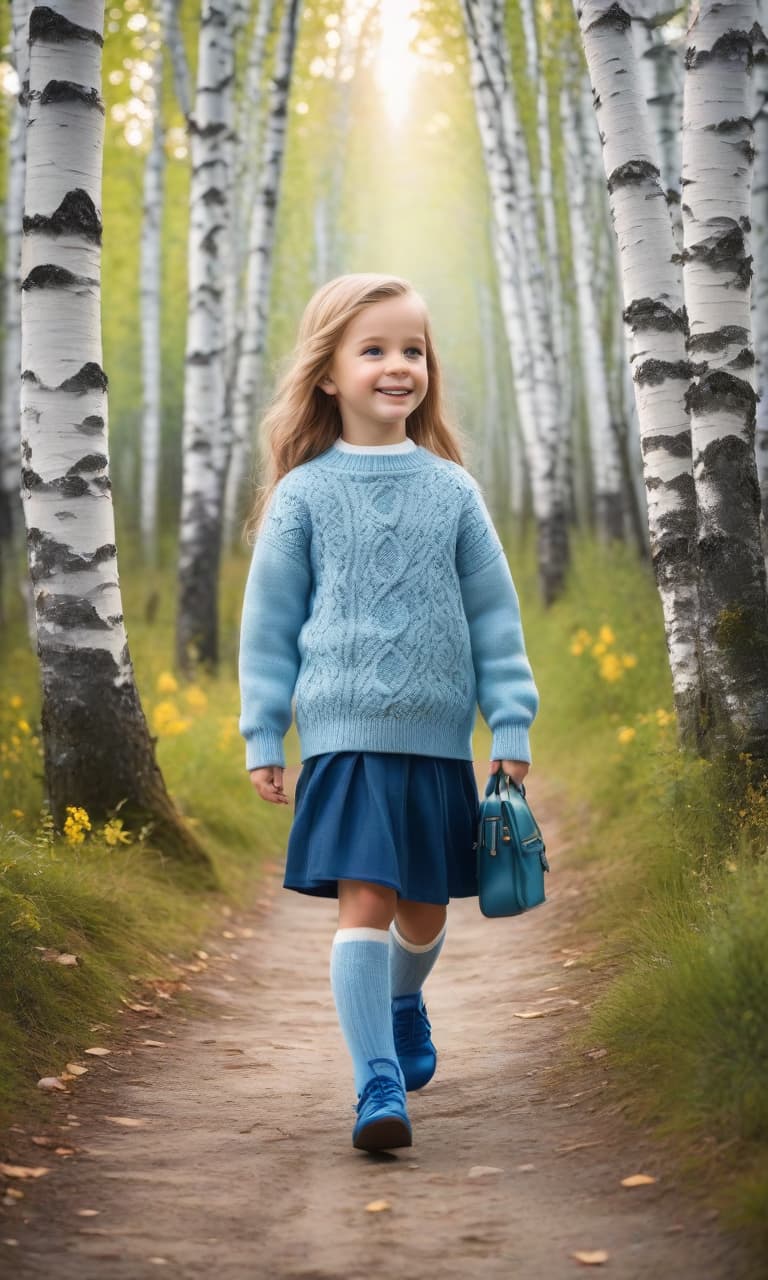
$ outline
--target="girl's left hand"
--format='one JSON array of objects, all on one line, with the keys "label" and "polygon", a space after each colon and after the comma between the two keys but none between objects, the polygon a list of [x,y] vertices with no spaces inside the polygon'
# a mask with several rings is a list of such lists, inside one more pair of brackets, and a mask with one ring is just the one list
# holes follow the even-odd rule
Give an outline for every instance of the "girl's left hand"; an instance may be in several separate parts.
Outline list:
[{"label": "girl's left hand", "polygon": [[504,772],[513,778],[516,783],[521,783],[530,769],[530,765],[528,762],[507,760],[491,760],[489,767],[489,772],[494,775],[501,767]]}]

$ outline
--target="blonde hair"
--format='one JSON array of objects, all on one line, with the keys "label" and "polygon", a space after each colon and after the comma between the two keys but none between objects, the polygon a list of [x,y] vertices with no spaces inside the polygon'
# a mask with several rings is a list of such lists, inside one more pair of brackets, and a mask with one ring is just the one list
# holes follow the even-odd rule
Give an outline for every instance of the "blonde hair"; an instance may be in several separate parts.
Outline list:
[{"label": "blonde hair", "polygon": [[367,306],[386,299],[408,295],[423,304],[428,388],[425,398],[407,419],[407,434],[417,444],[464,467],[462,451],[467,445],[461,431],[449,422],[443,401],[442,376],[424,301],[408,281],[396,276],[373,273],[350,273],[329,280],[309,300],[300,323],[297,342],[261,422],[259,432],[259,444],[264,470],[264,483],[257,487],[256,498],[243,530],[249,543],[255,540],[276,484],[292,469],[327,450],[341,434],[341,419],[335,397],[323,393],[317,384],[326,373],[348,324]]}]

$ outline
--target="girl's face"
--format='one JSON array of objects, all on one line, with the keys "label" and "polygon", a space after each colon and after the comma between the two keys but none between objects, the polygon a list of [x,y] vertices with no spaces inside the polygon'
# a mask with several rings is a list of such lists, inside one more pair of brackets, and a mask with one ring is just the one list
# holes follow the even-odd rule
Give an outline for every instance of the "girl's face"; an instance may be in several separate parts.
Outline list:
[{"label": "girl's face", "polygon": [[343,434],[351,443],[366,444],[392,443],[405,439],[405,420],[425,398],[428,386],[423,308],[417,299],[407,294],[373,303],[363,309],[348,325],[335,352],[327,374],[319,383],[320,389],[336,398],[343,424]]}]

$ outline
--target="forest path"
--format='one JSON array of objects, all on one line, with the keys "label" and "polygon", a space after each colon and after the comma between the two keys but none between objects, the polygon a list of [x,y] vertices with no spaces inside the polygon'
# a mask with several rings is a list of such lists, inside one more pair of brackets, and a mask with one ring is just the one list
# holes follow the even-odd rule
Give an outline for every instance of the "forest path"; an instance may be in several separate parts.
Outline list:
[{"label": "forest path", "polygon": [[[414,1147],[374,1157],[352,1149],[353,1097],[351,1069],[337,1024],[327,976],[336,905],[281,890],[279,869],[273,867],[261,902],[234,917],[226,933],[206,943],[207,971],[190,977],[196,1006],[187,1016],[166,999],[153,1022],[138,1014],[109,1057],[82,1059],[91,1069],[67,1097],[53,1097],[49,1133],[77,1149],[64,1159],[31,1144],[30,1134],[12,1133],[17,1163],[51,1166],[49,1175],[22,1186],[26,1195],[0,1221],[0,1275],[65,1280],[142,1280],[159,1272],[192,1280],[420,1280],[430,1275],[461,1280],[560,1280],[579,1271],[573,1251],[607,1250],[606,1274],[623,1280],[662,1276],[674,1280],[746,1280],[756,1275],[735,1239],[720,1232],[707,1204],[686,1198],[659,1150],[604,1101],[608,1058],[571,1055],[567,1072],[546,1069],[563,1058],[564,1034],[581,1018],[600,981],[589,967],[589,943],[572,923],[591,892],[588,875],[560,865],[564,845],[557,791],[546,778],[532,777],[528,794],[545,833],[553,870],[547,881],[548,903],[523,918],[488,922],[473,899],[451,904],[447,945],[426,990],[439,1056],[438,1074],[423,1092],[409,1095]],[[638,1171],[658,1176],[657,1183],[626,1189],[619,1180]],[[121,1127],[104,1116],[140,1120],[138,1127]],[[481,796],[487,775],[485,761],[476,765]],[[296,769],[286,771],[286,791],[293,796]],[[365,1207],[381,1199],[391,1207],[374,1213]],[[162,1047],[142,1046],[145,1038],[163,1041]],[[543,1010],[532,1020],[512,1015]]]}]

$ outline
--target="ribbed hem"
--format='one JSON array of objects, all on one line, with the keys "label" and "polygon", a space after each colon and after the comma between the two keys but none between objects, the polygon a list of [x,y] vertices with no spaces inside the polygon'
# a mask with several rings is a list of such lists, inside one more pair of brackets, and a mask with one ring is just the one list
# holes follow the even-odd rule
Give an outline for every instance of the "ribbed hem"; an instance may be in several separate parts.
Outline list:
[{"label": "ribbed hem", "polygon": [[397,473],[422,470],[435,460],[437,456],[420,445],[406,452],[396,453],[365,453],[349,452],[331,447],[305,464],[339,472],[367,474]]},{"label": "ribbed hem", "polygon": [[531,752],[528,726],[522,723],[512,723],[507,725],[497,726],[492,735],[491,759],[498,760],[513,760],[531,763]]},{"label": "ribbed hem", "polygon": [[327,721],[311,722],[297,714],[296,724],[301,746],[301,761],[319,754],[348,750],[419,754],[472,761],[472,735],[473,723],[443,725],[425,721],[399,722],[391,718],[381,721],[350,717],[336,718],[332,724]]},{"label": "ribbed hem", "polygon": [[285,758],[283,744],[283,739],[276,731],[262,730],[246,737],[246,770],[250,770],[271,765],[278,765],[285,768]]}]

